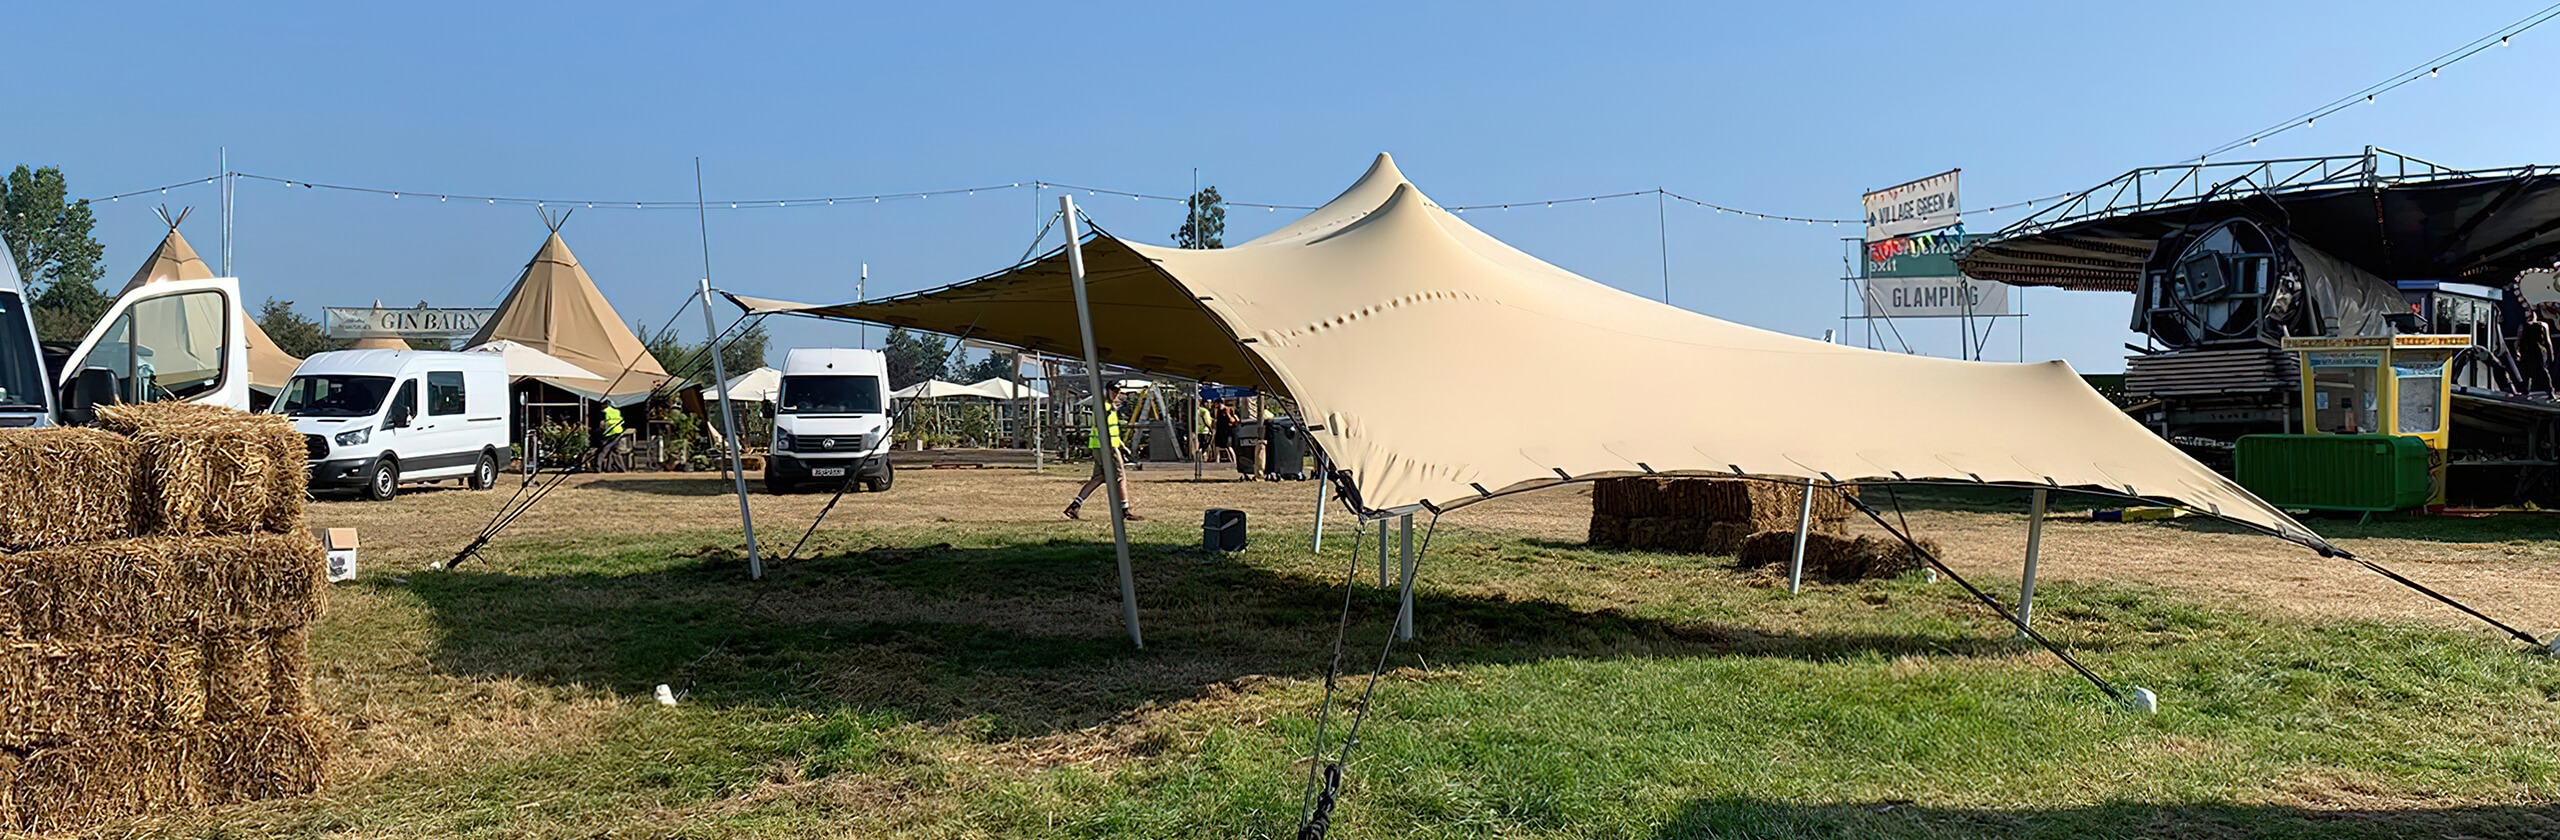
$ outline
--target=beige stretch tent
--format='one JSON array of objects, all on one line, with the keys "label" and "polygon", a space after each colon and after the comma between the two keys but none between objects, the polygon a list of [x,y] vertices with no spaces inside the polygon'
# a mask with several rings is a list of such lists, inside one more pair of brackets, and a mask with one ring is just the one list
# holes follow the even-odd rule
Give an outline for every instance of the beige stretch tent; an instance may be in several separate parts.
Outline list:
[{"label": "beige stretch tent", "polygon": [[644,399],[671,378],[611,306],[554,228],[498,308],[465,346],[474,347],[496,340],[509,340],[543,352],[601,376],[604,381],[542,377],[538,380],[589,399],[624,406]]},{"label": "beige stretch tent", "polygon": [[[173,220],[168,233],[119,293],[124,294],[152,283],[179,280],[213,279],[216,275],[180,234]],[[252,388],[270,394],[280,393],[301,360],[281,351],[253,318],[244,318],[249,383]],[[188,317],[200,317],[208,324],[219,323],[219,313],[195,313]],[[218,369],[217,360],[193,360],[193,364],[203,365],[205,370]]]},{"label": "beige stretch tent", "polygon": [[[2084,488],[2181,504],[2317,547],[2326,543],[2288,516],[2173,448],[2116,409],[2063,363],[1996,364],[1891,354],[1772,333],[1640,298],[1570,273],[1502,243],[1432,203],[1383,154],[1358,182],[1330,203],[1273,233],[1229,249],[1185,250],[1134,243],[1097,231],[1084,243],[1095,340],[1104,363],[1282,391],[1299,401],[1315,440],[1358,491],[1354,503],[1371,512],[1446,509],[1498,494],[1589,478],[1652,472],[1897,480],[1933,479]],[[822,307],[740,297],[750,311],[802,313],[942,331],[1064,355],[1081,354],[1063,250],[985,277],[916,295]]]}]

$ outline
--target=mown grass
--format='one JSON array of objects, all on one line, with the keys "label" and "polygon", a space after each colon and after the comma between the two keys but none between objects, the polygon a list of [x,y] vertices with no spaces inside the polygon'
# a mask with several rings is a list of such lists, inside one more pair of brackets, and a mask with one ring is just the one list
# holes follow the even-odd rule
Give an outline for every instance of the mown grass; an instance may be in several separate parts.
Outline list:
[{"label": "mown grass", "polygon": [[[1347,574],[1355,580],[1340,689],[1325,731],[1338,743],[1383,640],[1394,597],[1339,534],[1314,558],[1300,536],[1260,533],[1254,550],[1227,560],[1181,548],[1193,532],[1155,522],[1136,532],[1147,648],[1121,637],[1109,546],[1031,528],[888,527],[823,534],[811,559],[777,564],[766,582],[746,583],[727,535],[679,534],[514,543],[464,571],[377,577],[336,591],[316,648],[329,704],[350,726],[345,756],[363,769],[323,796],[140,825],[150,831],[211,836],[582,836],[1277,837],[1294,833]],[[2159,691],[2160,715],[2123,714],[2051,656],[2021,644],[1952,585],[1909,579],[1813,589],[1794,597],[1717,559],[1603,551],[1441,526],[1424,567],[1416,642],[1396,647],[1349,765],[1334,837],[2249,837],[2552,836],[2560,827],[2560,665],[2478,633],[2362,622],[2309,621],[2233,612],[2134,585],[2048,584],[2039,591],[2040,626],[2118,684]],[[649,699],[661,682],[685,694],[672,709]]]}]

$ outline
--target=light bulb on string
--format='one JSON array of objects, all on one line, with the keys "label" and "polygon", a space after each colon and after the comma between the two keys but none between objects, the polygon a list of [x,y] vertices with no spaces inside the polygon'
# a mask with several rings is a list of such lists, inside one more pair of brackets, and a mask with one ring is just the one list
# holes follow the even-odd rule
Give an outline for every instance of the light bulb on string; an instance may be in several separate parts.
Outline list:
[{"label": "light bulb on string", "polygon": [[2430,78],[2436,78],[2440,72],[2441,67],[2430,68],[2429,75]]},{"label": "light bulb on string", "polygon": [[2509,45],[2509,38],[2512,36],[2502,36],[2500,40],[2499,45],[2503,47]]}]

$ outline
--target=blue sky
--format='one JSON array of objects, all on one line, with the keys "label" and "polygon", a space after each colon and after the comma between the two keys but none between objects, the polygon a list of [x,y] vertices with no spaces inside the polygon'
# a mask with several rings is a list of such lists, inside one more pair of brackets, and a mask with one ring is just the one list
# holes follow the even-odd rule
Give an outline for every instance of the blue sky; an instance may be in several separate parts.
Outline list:
[{"label": "blue sky", "polygon": [[[2132,167],[2173,162],[2373,82],[2541,8],[2542,3],[2225,3],[1713,4],[566,4],[49,4],[13,7],[8,129],[0,132],[0,164],[60,165],[79,194],[102,195],[215,174],[222,146],[239,172],[407,190],[637,200],[690,199],[699,155],[712,199],[864,194],[1044,180],[1164,194],[1185,193],[1194,173],[1235,201],[1320,204],[1384,151],[1442,204],[1498,203],[1659,187],[1729,205],[1802,216],[1854,218],[1862,191],[1961,166],[1967,207],[2086,188]],[[304,309],[373,302],[493,305],[544,235],[532,209],[301,190],[253,181],[239,185],[233,261],[251,296],[293,299]],[[724,288],[790,299],[847,300],[864,262],[873,295],[935,286],[1009,264],[1031,241],[1045,206],[1028,190],[874,204],[713,212],[709,223],[714,281]],[[2259,146],[2260,156],[2347,153],[2375,144],[2460,167],[2560,162],[2547,82],[2560,68],[2560,25]],[[1843,227],[1749,221],[1673,204],[1666,217],[1672,302],[1732,320],[1809,336],[1840,325]],[[692,212],[580,209],[562,232],[628,321],[664,322],[703,270]],[[1467,214],[1468,221],[1568,269],[1652,297],[1664,284],[1654,202],[1648,198]],[[2084,371],[2120,371],[2127,297],[2030,290],[2025,356],[2067,359]],[[210,258],[219,250],[218,190],[209,184],[97,207],[112,287],[159,237],[155,203],[196,206],[184,232]],[[1087,211],[1115,233],[1161,243],[1179,223],[1179,204],[1095,196]],[[781,347],[851,344],[850,327],[776,323]],[[1231,242],[1277,227],[1290,213],[1234,210]],[[1955,353],[1953,325],[1906,328],[1922,350]],[[1970,230],[1996,230],[2015,212],[1968,217]],[[2017,339],[2003,331],[1992,356],[2015,356]]]}]

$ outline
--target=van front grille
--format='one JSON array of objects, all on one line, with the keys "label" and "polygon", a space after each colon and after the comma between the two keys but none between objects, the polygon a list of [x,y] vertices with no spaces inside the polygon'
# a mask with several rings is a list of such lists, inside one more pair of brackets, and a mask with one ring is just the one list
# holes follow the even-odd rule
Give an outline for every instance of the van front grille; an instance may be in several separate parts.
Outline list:
[{"label": "van front grille", "polygon": [[836,436],[818,435],[802,436],[794,438],[794,450],[801,452],[858,452],[863,450],[864,436],[857,434]]},{"label": "van front grille", "polygon": [[321,460],[327,455],[329,447],[327,441],[323,436],[315,434],[305,435],[307,455],[310,460]]}]

